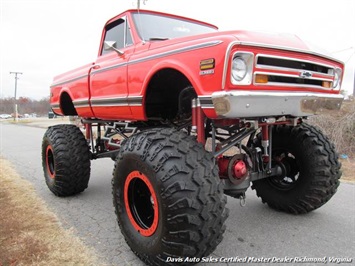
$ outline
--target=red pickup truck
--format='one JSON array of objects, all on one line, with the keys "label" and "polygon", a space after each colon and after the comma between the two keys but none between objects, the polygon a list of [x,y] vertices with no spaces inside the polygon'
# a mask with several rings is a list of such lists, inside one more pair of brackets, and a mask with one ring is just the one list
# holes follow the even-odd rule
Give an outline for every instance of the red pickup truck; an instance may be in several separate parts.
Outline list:
[{"label": "red pickup truck", "polygon": [[337,153],[327,137],[317,128],[304,122],[308,116],[339,109],[344,98],[339,94],[344,66],[342,62],[312,50],[296,36],[283,34],[270,34],[242,31],[219,32],[217,26],[184,17],[143,10],[129,10],[107,21],[103,29],[97,60],[92,63],[55,77],[51,88],[50,103],[55,114],[80,117],[83,129],[70,125],[59,125],[48,128],[42,143],[43,168],[46,182],[50,190],[57,196],[70,196],[84,191],[88,185],[90,174],[90,160],[109,157],[115,161],[112,180],[113,200],[119,225],[128,244],[141,260],[150,265],[159,265],[173,262],[180,263],[197,262],[211,253],[222,239],[229,210],[225,209],[226,195],[238,198],[244,203],[246,190],[251,186],[264,203],[277,210],[295,214],[310,212],[326,203],[336,192],[341,174]]}]

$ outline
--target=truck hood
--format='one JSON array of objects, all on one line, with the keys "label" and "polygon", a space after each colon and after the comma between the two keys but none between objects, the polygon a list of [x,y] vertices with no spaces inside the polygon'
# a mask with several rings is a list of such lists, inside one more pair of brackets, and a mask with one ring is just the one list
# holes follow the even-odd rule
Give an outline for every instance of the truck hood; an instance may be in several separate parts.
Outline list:
[{"label": "truck hood", "polygon": [[266,46],[283,47],[291,49],[300,50],[309,50],[309,47],[297,36],[292,34],[282,33],[269,33],[263,32],[241,31],[223,32],[227,34],[234,35],[236,39],[243,44],[254,44],[262,46]]},{"label": "truck hood", "polygon": [[273,33],[249,31],[240,30],[238,31],[224,31],[205,34],[173,39],[151,43],[151,48],[165,47],[171,45],[182,44],[187,45],[188,42],[192,42],[196,43],[196,41],[217,40],[243,45],[247,45],[277,49],[293,51],[312,54],[343,63],[343,62],[333,57],[330,53],[323,49],[301,39],[297,36],[293,34],[283,33]]},{"label": "truck hood", "polygon": [[230,32],[224,32],[224,34],[230,34],[234,36],[242,45],[250,45],[264,47],[269,47],[278,49],[299,51],[307,53],[311,53],[321,55],[328,58],[332,58],[332,55],[324,49],[321,48],[316,45],[312,44],[301,39],[297,35],[286,33],[268,33],[264,32],[242,31],[232,31]]}]

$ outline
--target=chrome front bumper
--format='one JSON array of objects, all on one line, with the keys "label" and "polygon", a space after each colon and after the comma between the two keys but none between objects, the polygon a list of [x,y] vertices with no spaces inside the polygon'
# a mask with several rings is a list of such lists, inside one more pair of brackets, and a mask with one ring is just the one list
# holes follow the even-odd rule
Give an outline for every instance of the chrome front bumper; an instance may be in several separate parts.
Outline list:
[{"label": "chrome front bumper", "polygon": [[326,110],[339,110],[343,100],[343,95],[338,94],[287,92],[275,92],[267,91],[263,92],[239,91],[224,91],[213,93],[211,98],[215,111],[220,118],[243,118],[254,117],[277,116],[291,115],[297,117],[308,116],[322,113]]}]

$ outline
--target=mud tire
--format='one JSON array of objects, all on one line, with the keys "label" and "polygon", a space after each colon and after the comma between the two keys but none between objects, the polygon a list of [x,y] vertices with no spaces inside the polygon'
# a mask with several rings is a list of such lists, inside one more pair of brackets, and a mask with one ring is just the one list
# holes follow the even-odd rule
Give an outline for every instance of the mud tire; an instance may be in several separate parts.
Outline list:
[{"label": "mud tire", "polygon": [[[211,155],[205,151],[202,145],[197,143],[195,139],[181,132],[170,129],[155,129],[138,133],[132,136],[123,143],[115,164],[112,183],[113,189],[113,201],[119,225],[127,243],[134,253],[144,262],[148,265],[179,265],[192,264],[180,259],[194,258],[196,263],[202,257],[209,255],[221,241],[225,228],[224,223],[228,215],[228,211],[225,207],[227,197],[223,195],[223,186],[218,177],[218,170]],[[145,191],[150,191],[148,195],[133,196],[136,190],[145,186]],[[155,216],[150,220],[146,219],[147,215],[146,209],[151,209],[149,218]],[[139,199],[146,197],[145,204],[141,205]],[[174,264],[168,257],[177,259]]]},{"label": "mud tire", "polygon": [[[320,207],[328,201],[336,193],[341,175],[340,169],[341,165],[338,160],[338,156],[334,146],[324,134],[316,127],[304,123],[295,127],[287,126],[277,126],[273,128],[272,147],[273,145],[273,159],[275,162],[275,156],[281,155],[281,151],[290,154],[282,160],[288,160],[288,169],[289,175],[297,176],[297,180],[294,182],[287,183],[274,177],[260,180],[253,182],[252,188],[256,190],[257,196],[261,198],[263,203],[267,203],[271,208],[289,213],[296,214],[308,213]],[[257,144],[261,142],[260,135]]]},{"label": "mud tire", "polygon": [[46,183],[49,189],[57,196],[63,197],[77,194],[85,190],[88,186],[90,175],[90,153],[88,145],[80,129],[74,125],[56,125],[48,128],[44,135],[42,143],[42,164]]}]

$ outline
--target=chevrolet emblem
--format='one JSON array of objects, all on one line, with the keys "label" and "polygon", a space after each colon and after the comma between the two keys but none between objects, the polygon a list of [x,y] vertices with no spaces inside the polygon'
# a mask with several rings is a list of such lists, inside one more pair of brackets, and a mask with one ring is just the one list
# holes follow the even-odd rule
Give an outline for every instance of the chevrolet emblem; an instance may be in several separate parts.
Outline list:
[{"label": "chevrolet emblem", "polygon": [[301,71],[299,75],[299,77],[306,79],[307,78],[311,78],[312,77],[312,73],[308,71]]}]

